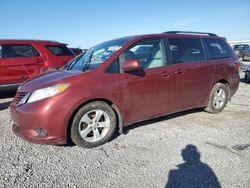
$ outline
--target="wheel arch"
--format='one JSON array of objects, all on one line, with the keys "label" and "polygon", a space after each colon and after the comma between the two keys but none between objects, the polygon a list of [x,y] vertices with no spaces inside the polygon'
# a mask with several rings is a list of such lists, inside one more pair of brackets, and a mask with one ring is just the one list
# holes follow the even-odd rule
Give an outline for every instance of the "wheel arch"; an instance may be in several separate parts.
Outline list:
[{"label": "wheel arch", "polygon": [[77,106],[73,112],[70,116],[67,126],[67,143],[72,142],[70,135],[71,131],[71,125],[74,117],[79,110],[81,108],[85,105],[91,103],[91,102],[95,102],[99,101],[107,103],[114,111],[116,115],[118,121],[117,124],[119,129],[119,133],[122,133],[123,131],[123,127],[124,125],[122,115],[119,109],[115,103],[110,100],[109,100],[105,98],[96,98],[84,102]]}]

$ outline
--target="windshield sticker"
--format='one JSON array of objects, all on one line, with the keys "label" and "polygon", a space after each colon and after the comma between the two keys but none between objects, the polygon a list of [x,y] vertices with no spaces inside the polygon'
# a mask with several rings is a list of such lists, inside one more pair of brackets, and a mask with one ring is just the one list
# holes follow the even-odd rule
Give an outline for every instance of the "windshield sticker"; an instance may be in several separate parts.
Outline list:
[{"label": "windshield sticker", "polygon": [[120,46],[112,46],[108,48],[108,51],[116,51],[120,49],[122,47]]}]

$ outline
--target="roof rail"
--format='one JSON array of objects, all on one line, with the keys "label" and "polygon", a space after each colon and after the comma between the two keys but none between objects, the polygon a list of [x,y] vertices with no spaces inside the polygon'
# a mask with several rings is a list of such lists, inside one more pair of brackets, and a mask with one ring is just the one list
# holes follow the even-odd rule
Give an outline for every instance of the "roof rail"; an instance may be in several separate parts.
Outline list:
[{"label": "roof rail", "polygon": [[217,36],[217,35],[213,33],[201,32],[186,31],[168,31],[163,33],[164,34],[191,34],[204,35],[213,36]]}]

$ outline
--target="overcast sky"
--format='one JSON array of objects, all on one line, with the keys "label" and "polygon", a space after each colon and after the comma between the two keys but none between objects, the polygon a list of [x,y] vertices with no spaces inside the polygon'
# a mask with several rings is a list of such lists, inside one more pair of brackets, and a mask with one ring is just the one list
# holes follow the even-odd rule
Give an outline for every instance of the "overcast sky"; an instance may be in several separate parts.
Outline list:
[{"label": "overcast sky", "polygon": [[200,31],[213,32],[230,40],[250,39],[250,0],[148,0],[88,0],[24,0],[0,0],[1,25],[0,26],[0,39],[38,39],[55,40],[68,43],[71,46],[79,46],[83,48],[88,48],[98,43],[111,39],[124,36],[149,33],[159,33],[172,30]]}]

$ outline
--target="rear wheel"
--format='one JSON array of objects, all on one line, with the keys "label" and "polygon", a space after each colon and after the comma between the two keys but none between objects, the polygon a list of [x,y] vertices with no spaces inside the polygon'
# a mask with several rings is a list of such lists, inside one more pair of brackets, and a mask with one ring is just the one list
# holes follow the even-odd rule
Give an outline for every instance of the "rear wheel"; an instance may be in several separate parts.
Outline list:
[{"label": "rear wheel", "polygon": [[215,114],[221,112],[224,108],[226,105],[228,101],[229,94],[229,90],[227,86],[226,85],[221,83],[217,83],[213,88],[211,92],[209,100],[208,105],[205,109],[207,112]]},{"label": "rear wheel", "polygon": [[71,127],[71,137],[74,143],[79,146],[89,148],[96,147],[105,143],[111,139],[115,131],[116,127],[116,116],[113,110],[109,105],[104,102],[99,101],[97,102],[92,102],[84,106],[78,111],[73,120]]}]

